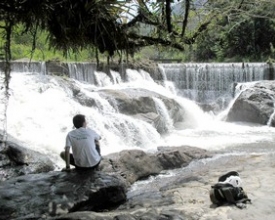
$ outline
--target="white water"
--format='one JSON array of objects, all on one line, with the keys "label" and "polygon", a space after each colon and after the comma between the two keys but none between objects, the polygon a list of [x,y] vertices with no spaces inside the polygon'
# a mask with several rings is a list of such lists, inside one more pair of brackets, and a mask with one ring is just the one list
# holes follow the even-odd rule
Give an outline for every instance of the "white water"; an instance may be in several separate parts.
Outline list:
[{"label": "white water", "polygon": [[[76,113],[81,113],[87,115],[88,126],[96,130],[103,138],[101,142],[102,150],[103,155],[120,151],[124,149],[141,149],[147,151],[152,151],[156,150],[158,146],[173,146],[188,145],[195,146],[211,150],[223,149],[232,146],[250,143],[259,143],[260,148],[262,143],[270,142],[274,142],[275,133],[275,129],[267,126],[245,125],[224,122],[220,120],[221,116],[215,116],[204,112],[193,102],[178,96],[174,92],[175,88],[171,89],[171,83],[168,89],[156,83],[151,79],[150,75],[143,71],[127,70],[127,82],[123,82],[117,73],[112,72],[112,76],[114,80],[110,80],[106,74],[101,72],[95,74],[99,86],[91,85],[71,79],[65,79],[58,77],[28,73],[19,73],[13,72],[10,85],[11,93],[8,111],[8,133],[24,143],[26,147],[48,154],[59,166],[63,167],[63,161],[59,158],[59,154],[63,149],[67,132],[72,129],[72,118]],[[175,100],[182,106],[186,120],[182,123],[171,124],[171,120],[161,101],[155,98],[159,113],[163,115],[167,123],[168,134],[161,136],[154,127],[147,123],[129,116],[121,114],[105,100],[98,95],[97,91],[104,89],[122,89],[125,88],[144,88],[158,93]],[[72,91],[68,86],[68,82],[74,83],[80,90],[88,96],[93,97],[96,101],[98,108],[82,106],[74,100]]]},{"label": "white water", "polygon": [[264,63],[181,63],[177,64],[159,64],[159,68],[167,85],[170,82],[175,83],[176,87],[181,89],[178,92],[188,98],[203,103],[216,102],[219,98],[226,102],[231,96],[230,92],[231,92],[235,82],[252,82],[252,81],[268,79],[269,75],[269,66]]}]

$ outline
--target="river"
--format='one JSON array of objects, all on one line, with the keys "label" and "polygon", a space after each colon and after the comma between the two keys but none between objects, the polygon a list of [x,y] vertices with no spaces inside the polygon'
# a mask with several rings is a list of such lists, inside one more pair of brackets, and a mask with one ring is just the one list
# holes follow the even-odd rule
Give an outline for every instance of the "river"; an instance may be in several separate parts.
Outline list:
[{"label": "river", "polygon": [[[231,104],[234,100],[232,86],[234,82],[248,82],[265,79],[267,72],[253,69],[251,78],[247,72],[236,80],[236,69],[234,69],[235,77],[228,77],[230,73],[219,70],[219,76],[210,76],[210,69],[205,67],[207,74],[203,77],[193,74],[198,81],[184,82],[184,72],[179,72],[180,66],[174,63],[174,77],[170,65],[160,65],[163,76],[162,83],[156,81],[152,75],[144,71],[129,69],[125,72],[127,76],[123,79],[118,72],[111,71],[111,76],[102,72],[92,71],[92,76],[87,77],[88,81],[83,78],[55,76],[35,71],[25,70],[13,70],[10,85],[10,96],[8,108],[7,132],[29,148],[48,154],[58,166],[62,167],[63,163],[59,157],[59,152],[63,150],[67,132],[72,129],[72,117],[79,112],[87,116],[88,126],[96,130],[102,137],[101,143],[103,156],[107,154],[127,149],[141,149],[145,151],[155,151],[158,146],[172,146],[189,145],[211,150],[235,149],[245,148],[249,143],[259,147],[264,143],[274,143],[275,128],[255,124],[233,123],[225,122],[224,119]],[[98,91],[107,89],[119,90],[125,88],[147,89],[163,95],[178,102],[184,110],[185,118],[184,122],[172,124],[166,109],[162,104],[155,100],[165,120],[168,131],[165,135],[159,134],[154,127],[145,122],[121,113],[108,102],[98,95]],[[218,112],[209,111],[205,112],[197,103],[201,98],[196,98],[199,92],[205,95],[210,94],[206,99],[208,103],[225,97],[227,104]],[[73,98],[72,84],[78,88],[88,96],[96,100],[96,107],[92,108],[82,105]],[[203,86],[204,90],[199,90],[198,84],[202,85],[202,78],[211,83],[209,87]],[[192,77],[189,73],[185,75],[185,79]],[[218,85],[217,90],[213,89],[213,85]],[[258,69],[264,68],[258,64],[256,64]],[[188,87],[183,89],[183,83]],[[90,83],[91,79],[97,83]],[[254,151],[250,146],[249,151]],[[192,91],[187,94],[187,90]],[[187,96],[192,93],[192,96]]]}]

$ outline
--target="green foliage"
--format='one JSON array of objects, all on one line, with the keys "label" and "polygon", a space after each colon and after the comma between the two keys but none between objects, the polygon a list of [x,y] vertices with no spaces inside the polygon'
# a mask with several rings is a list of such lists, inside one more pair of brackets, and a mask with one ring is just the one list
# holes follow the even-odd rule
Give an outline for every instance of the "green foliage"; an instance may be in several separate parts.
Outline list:
[{"label": "green foliage", "polygon": [[[52,60],[67,61],[95,61],[95,48],[88,49],[84,49],[78,52],[71,51],[67,51],[64,57],[64,52],[59,50],[52,49],[49,44],[47,38],[48,40],[48,32],[40,30],[37,32],[37,36],[35,40],[35,48],[33,51],[33,45],[34,41],[30,32],[25,32],[22,25],[14,26],[14,30],[12,36],[11,43],[12,59],[15,60],[20,59],[24,59],[40,61]],[[4,44],[3,43],[3,38],[0,38],[0,45]],[[3,29],[2,32],[1,34],[3,34]]]},{"label": "green foliage", "polygon": [[[191,5],[188,15],[186,30],[182,36],[184,14],[187,0],[177,3],[176,9],[171,16],[173,31],[169,32],[167,28],[167,19],[164,8],[165,4],[151,1],[137,1],[136,5],[139,9],[138,14],[134,13],[131,5],[127,5],[122,1],[114,1],[74,0],[70,1],[60,0],[55,4],[47,0],[35,1],[5,0],[0,6],[0,20],[11,19],[17,25],[13,29],[11,47],[13,59],[30,58],[38,60],[96,61],[95,47],[100,51],[99,56],[100,60],[106,60],[107,55],[112,55],[120,59],[119,54],[131,54],[136,59],[162,58],[181,59],[185,61],[196,61],[203,62],[217,61],[221,62],[230,61],[264,61],[270,57],[274,59],[275,32],[274,13],[275,2],[271,0],[231,1],[224,0],[190,1]],[[133,16],[133,23],[120,15],[123,13]],[[0,46],[3,46],[3,39],[0,39]]]},{"label": "green foliage", "polygon": [[[273,17],[262,16],[265,14],[271,14],[272,9],[266,7],[266,4],[261,4],[259,0],[257,5],[251,4],[246,4],[246,1],[243,1],[243,5],[239,5],[239,10],[237,14],[236,11],[237,1],[231,1],[236,4],[236,6],[222,5],[223,9],[227,6],[228,10],[226,14],[221,14],[196,41],[194,55],[196,61],[204,60],[224,62],[231,61],[239,62],[244,61],[255,61],[259,62],[267,60],[272,53],[272,49],[270,45],[275,45],[275,22]],[[222,6],[218,4],[222,1],[215,1],[213,5],[218,8]],[[244,11],[242,15],[240,11]]]}]

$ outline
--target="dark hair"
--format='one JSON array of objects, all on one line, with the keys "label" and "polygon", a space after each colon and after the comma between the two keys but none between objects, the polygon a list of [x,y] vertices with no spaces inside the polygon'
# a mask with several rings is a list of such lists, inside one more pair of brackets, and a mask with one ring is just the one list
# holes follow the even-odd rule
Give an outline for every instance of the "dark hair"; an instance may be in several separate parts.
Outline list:
[{"label": "dark hair", "polygon": [[73,123],[75,127],[75,128],[79,128],[83,126],[83,124],[85,121],[85,115],[79,114],[77,116],[76,114],[73,118]]}]

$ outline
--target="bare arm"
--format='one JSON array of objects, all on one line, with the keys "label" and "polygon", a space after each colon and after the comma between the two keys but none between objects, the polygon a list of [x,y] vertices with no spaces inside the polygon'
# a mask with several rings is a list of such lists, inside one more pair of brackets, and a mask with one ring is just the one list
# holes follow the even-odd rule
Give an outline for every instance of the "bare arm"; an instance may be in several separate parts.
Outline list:
[{"label": "bare arm", "polygon": [[96,149],[100,156],[101,156],[100,144],[99,140],[95,140],[95,143]]},{"label": "bare arm", "polygon": [[70,149],[66,147],[65,150],[65,155],[66,169],[70,169]]}]

